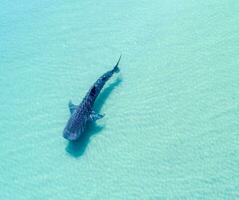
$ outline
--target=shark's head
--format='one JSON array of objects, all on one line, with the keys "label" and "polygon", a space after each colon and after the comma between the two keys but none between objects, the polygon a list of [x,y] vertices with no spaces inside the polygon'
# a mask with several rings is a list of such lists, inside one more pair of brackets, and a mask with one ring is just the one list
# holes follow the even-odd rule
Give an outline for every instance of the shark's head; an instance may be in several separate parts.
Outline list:
[{"label": "shark's head", "polygon": [[63,133],[63,137],[68,140],[70,141],[74,141],[78,139],[79,138],[79,134],[76,132],[69,131],[68,129],[64,129]]}]

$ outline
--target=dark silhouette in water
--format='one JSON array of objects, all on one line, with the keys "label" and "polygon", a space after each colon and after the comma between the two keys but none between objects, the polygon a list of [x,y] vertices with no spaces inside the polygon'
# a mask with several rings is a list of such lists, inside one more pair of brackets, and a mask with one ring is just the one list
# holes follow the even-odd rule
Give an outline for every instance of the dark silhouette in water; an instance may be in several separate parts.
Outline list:
[{"label": "dark silhouette in water", "polygon": [[105,84],[113,75],[114,74],[119,72],[120,71],[118,66],[121,58],[121,55],[118,61],[112,70],[108,71],[105,73],[100,77],[98,79],[89,90],[84,98],[80,104],[81,105],[74,105],[70,100],[69,104],[69,108],[71,115],[64,129],[63,133],[63,137],[68,140],[71,141],[75,141],[79,139],[79,138],[85,130],[88,124],[94,122],[99,119],[100,119],[105,116],[100,114],[99,114],[94,111],[93,107],[96,99],[100,93]]},{"label": "dark silhouette in water", "polygon": [[[90,137],[100,132],[104,127],[105,126],[100,126],[95,123],[91,123],[86,127],[86,131],[82,134],[78,140],[69,142],[66,148],[66,151],[70,154],[75,157],[79,157],[83,155],[87,147],[87,146],[90,142]],[[106,88],[105,88],[99,96],[95,104],[94,108],[97,113],[99,113],[104,103],[114,89],[114,88],[118,86],[122,81],[120,78],[118,78]]]}]

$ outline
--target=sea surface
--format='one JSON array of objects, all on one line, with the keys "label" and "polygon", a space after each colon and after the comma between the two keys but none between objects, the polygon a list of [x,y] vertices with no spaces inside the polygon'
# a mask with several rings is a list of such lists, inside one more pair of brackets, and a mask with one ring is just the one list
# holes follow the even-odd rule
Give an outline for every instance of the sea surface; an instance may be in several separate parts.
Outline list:
[{"label": "sea surface", "polygon": [[[115,200],[135,200],[230,200],[239,199],[239,0],[210,0],[206,1],[186,0],[101,0],[76,1],[51,0],[32,1],[28,0],[14,1],[1,0],[0,5],[0,200]],[[106,116],[88,127],[86,132],[77,143],[70,143],[62,137],[62,131],[69,117],[68,103],[70,99],[78,105],[90,87],[97,78],[115,65],[121,53],[120,72],[108,82],[97,100],[94,110]]]}]

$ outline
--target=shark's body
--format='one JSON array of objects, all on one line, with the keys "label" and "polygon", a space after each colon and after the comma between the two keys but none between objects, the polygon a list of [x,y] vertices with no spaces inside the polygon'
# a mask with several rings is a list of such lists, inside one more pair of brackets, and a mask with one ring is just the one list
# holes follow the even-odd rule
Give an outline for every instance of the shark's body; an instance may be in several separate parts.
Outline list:
[{"label": "shark's body", "polygon": [[101,90],[105,84],[113,74],[119,72],[119,70],[118,65],[120,61],[121,56],[113,69],[107,72],[100,77],[93,85],[87,93],[80,105],[74,105],[70,100],[69,104],[69,108],[71,115],[69,119],[63,132],[63,137],[71,141],[77,140],[84,131],[87,124],[87,123],[95,121],[103,117],[105,115],[98,114],[93,111],[93,106],[95,101]]}]

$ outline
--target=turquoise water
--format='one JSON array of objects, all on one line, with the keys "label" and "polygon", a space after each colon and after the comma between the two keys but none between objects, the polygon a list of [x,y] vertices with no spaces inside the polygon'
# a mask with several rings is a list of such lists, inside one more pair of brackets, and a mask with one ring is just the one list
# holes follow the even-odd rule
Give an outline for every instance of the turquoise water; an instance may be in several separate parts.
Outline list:
[{"label": "turquoise water", "polygon": [[[36,2],[25,0],[15,2],[2,0],[0,7],[0,92],[0,129],[1,134],[0,157],[0,199],[8,200],[49,199],[55,200],[104,199],[184,199],[239,199],[239,121],[239,58],[238,54],[239,50],[239,2],[234,0],[208,1],[154,0],[104,1],[51,1],[47,0]],[[79,103],[93,82],[103,73],[113,67],[122,52],[121,72],[110,80],[96,103],[96,110],[107,115],[88,130],[80,142],[74,145],[69,143],[61,135],[69,115],[67,105],[70,98],[75,103]]]}]

